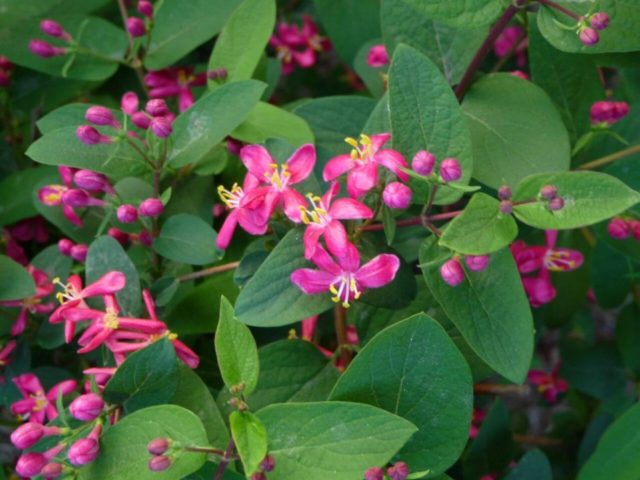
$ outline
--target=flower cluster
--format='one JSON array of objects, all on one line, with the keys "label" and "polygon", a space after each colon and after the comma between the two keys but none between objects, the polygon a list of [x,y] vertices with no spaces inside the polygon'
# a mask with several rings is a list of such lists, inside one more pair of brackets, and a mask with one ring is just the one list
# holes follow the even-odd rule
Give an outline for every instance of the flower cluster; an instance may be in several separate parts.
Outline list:
[{"label": "flower cluster", "polygon": [[615,217],[608,222],[607,231],[610,237],[617,240],[624,240],[633,237],[635,240],[640,241],[640,221],[633,218],[627,218]]},{"label": "flower cluster", "polygon": [[629,105],[625,102],[604,101],[600,101],[593,104],[590,109],[590,118],[592,125],[596,126],[609,127],[621,120],[629,113]]},{"label": "flower cluster", "polygon": [[408,465],[406,463],[399,461],[385,470],[379,467],[372,467],[367,470],[364,475],[365,480],[383,480],[387,479],[392,480],[406,480],[410,473]]},{"label": "flower cluster", "polygon": [[49,19],[41,20],[40,27],[41,30],[45,35],[63,42],[67,45],[64,47],[54,45],[44,40],[38,39],[32,39],[29,44],[30,51],[34,54],[44,58],[48,58],[65,54],[69,52],[71,45],[74,41],[71,35],[65,31],[62,25],[56,21]]},{"label": "flower cluster", "polygon": [[275,32],[269,40],[269,44],[275,49],[278,59],[281,61],[283,74],[288,75],[292,73],[296,67],[304,69],[312,67],[316,62],[318,53],[332,49],[331,45],[327,38],[320,35],[316,25],[310,16],[304,15],[302,18],[302,28],[294,24],[290,24],[283,22],[279,23]]},{"label": "flower cluster", "polygon": [[127,32],[134,38],[142,37],[146,35],[150,29],[153,19],[154,11],[153,4],[147,0],[138,0],[137,11],[141,14],[143,18],[132,16],[126,19],[126,24]]},{"label": "flower cluster", "polygon": [[609,24],[610,20],[609,16],[604,12],[597,12],[584,17],[578,22],[577,31],[580,41],[586,46],[590,47],[596,45],[600,39],[599,31],[605,30]]}]

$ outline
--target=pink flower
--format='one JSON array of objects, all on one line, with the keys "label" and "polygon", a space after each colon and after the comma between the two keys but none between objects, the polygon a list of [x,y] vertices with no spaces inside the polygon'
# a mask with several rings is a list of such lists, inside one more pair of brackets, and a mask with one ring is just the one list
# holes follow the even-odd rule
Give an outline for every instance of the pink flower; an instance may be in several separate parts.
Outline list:
[{"label": "pink flower", "polygon": [[595,125],[598,124],[603,124],[607,126],[610,126],[616,123],[625,117],[629,111],[629,105],[625,102],[604,101],[600,101],[595,103],[591,106],[590,115],[591,123]]},{"label": "pink flower", "polygon": [[621,218],[612,218],[608,224],[607,229],[609,236],[615,239],[619,240],[623,240],[628,238],[631,236],[632,232],[631,228],[628,222]]},{"label": "pink flower", "polygon": [[48,462],[59,454],[65,447],[65,446],[62,442],[43,453],[35,452],[28,452],[21,455],[17,462],[15,469],[18,474],[23,477],[30,478],[38,476],[46,466]]},{"label": "pink flower", "polygon": [[50,427],[34,422],[26,422],[19,427],[12,433],[10,438],[13,445],[19,449],[27,449],[32,447],[41,439],[48,436],[59,435],[63,432],[59,427]]},{"label": "pink flower", "polygon": [[195,87],[206,85],[206,73],[193,74],[193,67],[171,67],[162,70],[149,72],[145,76],[144,81],[146,86],[150,88],[149,95],[151,99],[177,97],[178,103],[179,111],[182,112],[189,108],[194,102],[194,96],[191,90]]},{"label": "pink flower", "polygon": [[568,390],[568,383],[563,379],[558,376],[559,370],[559,366],[556,366],[550,373],[540,370],[530,370],[527,377],[528,381],[532,384],[536,386],[538,391],[542,394],[546,401],[550,403],[555,403],[560,395]]},{"label": "pink flower", "polygon": [[304,197],[291,186],[305,180],[312,173],[316,160],[315,147],[311,144],[306,144],[297,149],[283,165],[278,165],[265,148],[259,145],[249,145],[241,148],[240,157],[250,174],[254,175],[256,179],[268,186],[268,190],[264,191],[266,204],[270,214],[281,205],[285,214],[293,221],[297,223],[301,221],[301,209],[306,203]]},{"label": "pink flower", "polygon": [[15,340],[9,340],[0,350],[0,366],[7,366],[10,362],[9,358],[14,349],[16,348],[17,344]]},{"label": "pink flower", "polygon": [[293,72],[296,66],[304,69],[312,67],[316,61],[316,53],[328,50],[332,47],[326,38],[319,35],[317,27],[309,15],[302,16],[303,22],[302,28],[296,25],[287,24],[283,22],[278,25],[276,31],[269,41],[270,45],[275,48],[278,59],[281,61],[283,74],[288,75]]},{"label": "pink flower", "polygon": [[524,30],[519,26],[514,26],[516,25],[505,28],[496,40],[493,47],[495,55],[499,58],[503,58],[513,51],[515,52],[518,66],[523,67],[526,63],[526,51],[528,43],[524,34]]},{"label": "pink flower", "polygon": [[395,173],[402,181],[407,182],[410,177],[400,169],[407,167],[407,163],[400,153],[391,149],[380,150],[391,137],[389,133],[370,136],[362,134],[359,142],[352,138],[346,138],[346,142],[353,147],[351,154],[340,155],[329,160],[323,169],[323,180],[331,181],[348,172],[347,179],[347,189],[351,197],[357,198],[363,195],[373,188],[378,183],[378,169],[380,165]]},{"label": "pink flower", "polygon": [[58,413],[55,406],[59,393],[62,392],[62,395],[67,395],[76,389],[78,383],[74,380],[67,380],[54,385],[46,394],[39,380],[34,374],[27,373],[13,378],[13,381],[24,398],[16,402],[11,405],[11,410],[14,415],[20,415],[23,419],[27,419],[32,422],[43,424],[46,418],[51,421],[57,417]]},{"label": "pink flower", "polygon": [[47,206],[56,206],[63,205],[63,214],[70,222],[77,226],[82,226],[83,222],[74,210],[75,207],[68,202],[64,202],[64,196],[68,191],[72,189],[72,182],[76,169],[63,166],[59,166],[58,170],[64,185],[53,184],[42,187],[38,192],[38,198],[40,202]]},{"label": "pink flower", "polygon": [[291,281],[307,294],[317,294],[330,291],[334,302],[340,303],[346,308],[350,306],[351,300],[358,299],[364,289],[381,287],[393,281],[400,265],[399,257],[389,254],[380,254],[361,267],[360,262],[360,256],[354,245],[348,244],[345,255],[337,257],[337,262],[330,256],[322,246],[318,246],[314,255],[311,260],[320,269],[299,269],[294,271],[291,276]]},{"label": "pink flower", "polygon": [[480,426],[484,420],[486,416],[486,412],[479,408],[474,407],[473,409],[472,420],[469,433],[469,438],[473,439],[476,438],[479,432]]},{"label": "pink flower", "polygon": [[74,466],[81,466],[93,462],[97,457],[100,451],[99,443],[99,439],[102,429],[102,425],[97,423],[88,436],[77,441],[72,444],[67,454],[70,461]]},{"label": "pink flower", "polygon": [[313,208],[309,211],[304,207],[300,207],[300,218],[307,226],[303,238],[305,249],[305,258],[311,259],[315,253],[320,239],[323,234],[329,250],[336,256],[344,256],[347,252],[348,241],[346,231],[343,225],[339,220],[354,219],[369,219],[373,217],[373,212],[365,205],[351,198],[344,198],[333,200],[338,193],[340,188],[338,182],[333,182],[322,198],[309,194],[308,198]]},{"label": "pink flower", "polygon": [[389,64],[389,57],[385,45],[373,45],[370,49],[367,55],[366,61],[369,66],[375,68],[380,68],[385,66]]},{"label": "pink flower", "polygon": [[412,190],[407,186],[399,182],[390,182],[385,188],[383,192],[383,201],[387,207],[397,209],[405,209],[410,206],[412,197]]}]

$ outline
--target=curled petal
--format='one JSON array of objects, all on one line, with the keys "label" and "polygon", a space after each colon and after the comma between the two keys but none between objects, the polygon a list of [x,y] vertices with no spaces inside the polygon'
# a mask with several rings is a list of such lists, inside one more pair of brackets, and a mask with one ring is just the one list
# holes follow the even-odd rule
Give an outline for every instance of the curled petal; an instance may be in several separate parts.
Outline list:
[{"label": "curled petal", "polygon": [[287,217],[291,220],[296,223],[301,223],[300,214],[300,207],[306,206],[306,202],[304,196],[295,190],[291,188],[286,188],[282,193],[282,197],[284,205],[284,212]]},{"label": "curled petal", "polygon": [[400,266],[400,262],[397,256],[390,254],[380,254],[361,267],[356,273],[356,279],[363,287],[370,288],[375,288],[380,287],[389,283],[393,280]]},{"label": "curled petal", "polygon": [[126,277],[122,272],[112,271],[107,273],[95,282],[87,286],[82,292],[82,297],[85,298],[98,295],[113,294],[123,289],[126,284]]},{"label": "curled petal", "polygon": [[322,270],[304,269],[297,269],[291,275],[291,281],[297,286],[306,294],[318,294],[329,290],[329,287],[335,277],[330,273]]},{"label": "curled petal", "polygon": [[316,154],[315,147],[311,144],[305,144],[295,151],[290,158],[286,162],[288,170],[291,175],[289,179],[289,184],[293,184],[298,183],[306,179],[312,173],[316,160]]},{"label": "curled petal", "polygon": [[331,254],[336,257],[339,258],[349,254],[348,249],[349,244],[346,231],[341,222],[337,220],[333,220],[325,227],[324,234],[325,241],[328,249]]},{"label": "curled petal", "polygon": [[229,213],[224,222],[217,236],[216,245],[218,248],[223,250],[227,248],[230,243],[236,228],[238,222],[237,221],[238,210],[234,210]]},{"label": "curled petal", "polygon": [[350,171],[347,177],[347,188],[349,195],[353,198],[358,198],[365,194],[377,184],[378,180],[378,165],[374,163],[369,163],[356,168]]},{"label": "curled petal", "polygon": [[77,387],[77,382],[74,380],[67,380],[59,383],[53,386],[46,395],[48,400],[55,403],[61,391],[62,395],[66,395],[74,391]]},{"label": "curled petal", "polygon": [[405,182],[409,181],[409,176],[400,169],[403,168],[408,168],[408,164],[402,155],[394,150],[388,149],[379,152],[375,154],[375,161],[390,170],[397,175],[399,179]]},{"label": "curled petal", "polygon": [[322,203],[325,209],[330,207],[332,203],[334,197],[339,193],[340,189],[340,185],[337,181],[333,181],[330,185],[329,189],[325,193],[322,197]]},{"label": "curled petal", "polygon": [[319,240],[321,236],[324,232],[324,228],[311,224],[305,229],[303,236],[304,251],[304,255],[306,259],[311,259],[315,255]]},{"label": "curled petal", "polygon": [[240,150],[240,157],[243,163],[249,172],[255,176],[260,180],[264,180],[264,174],[274,169],[270,166],[275,163],[271,156],[263,146],[257,145],[247,145]]},{"label": "curled petal", "polygon": [[373,153],[375,153],[387,143],[391,138],[391,133],[383,133],[381,134],[376,134],[370,136]]},{"label": "curled petal", "polygon": [[74,209],[72,206],[68,205],[63,205],[63,215],[73,224],[77,226],[81,226],[84,224],[83,223],[80,217],[76,214]]},{"label": "curled petal", "polygon": [[330,208],[329,213],[332,218],[339,219],[369,219],[373,217],[373,213],[369,207],[358,201],[350,198],[342,198],[336,200]]},{"label": "curled petal", "polygon": [[323,177],[324,181],[332,181],[345,173],[356,167],[356,162],[348,153],[343,155],[340,155],[329,160],[326,164],[323,170]]}]

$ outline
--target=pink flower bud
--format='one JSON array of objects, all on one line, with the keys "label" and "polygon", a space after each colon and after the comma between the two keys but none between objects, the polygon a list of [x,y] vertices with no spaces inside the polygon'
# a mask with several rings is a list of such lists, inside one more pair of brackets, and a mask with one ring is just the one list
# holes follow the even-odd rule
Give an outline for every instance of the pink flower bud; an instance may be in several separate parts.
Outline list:
[{"label": "pink flower bud", "polygon": [[102,134],[92,126],[84,125],[78,127],[76,131],[77,137],[84,143],[88,145],[94,145],[104,143],[109,143],[112,141],[110,137]]},{"label": "pink flower bud", "polygon": [[62,202],[62,196],[67,190],[67,188],[61,185],[47,185],[38,190],[38,198],[40,202],[47,206],[59,206]]},{"label": "pink flower bud", "polygon": [[42,40],[34,39],[29,42],[29,48],[32,53],[38,56],[45,58],[62,55],[66,53],[66,49],[54,46]]},{"label": "pink flower bud", "polygon": [[553,211],[558,211],[562,209],[564,207],[565,203],[563,198],[561,197],[557,197],[552,199],[551,199],[548,204],[550,210]]},{"label": "pink flower bud", "polygon": [[90,122],[97,125],[106,126],[108,125],[117,128],[120,126],[114,115],[111,110],[105,107],[101,106],[93,106],[88,108],[85,115],[85,119]]},{"label": "pink flower bud", "polygon": [[226,68],[223,67],[219,67],[215,69],[207,72],[207,78],[211,80],[223,80],[227,78],[228,74],[228,72]]},{"label": "pink flower bud", "polygon": [[597,124],[604,123],[610,126],[616,123],[625,117],[629,112],[629,105],[625,102],[601,101],[595,103],[591,106],[590,113],[591,124]]},{"label": "pink flower bud", "polygon": [[19,427],[11,434],[10,438],[13,445],[18,449],[27,449],[33,447],[39,440],[45,436],[46,428],[49,428],[40,424],[32,422],[27,422]]},{"label": "pink flower bud", "polygon": [[458,160],[451,158],[443,160],[440,166],[440,174],[442,178],[445,182],[452,182],[456,181],[460,179],[462,174],[461,166]]},{"label": "pink flower bud", "polygon": [[63,193],[62,198],[62,204],[73,207],[81,207],[79,208],[90,206],[92,203],[93,198],[86,191],[79,189],[69,189]]},{"label": "pink flower bud", "polygon": [[531,305],[536,308],[540,306],[551,302],[556,297],[556,290],[555,288],[549,279],[541,277],[522,277],[523,285]]},{"label": "pink flower bud", "polygon": [[464,272],[461,265],[459,260],[454,257],[443,264],[440,269],[440,273],[442,278],[445,282],[451,286],[456,286],[463,282],[465,277]]},{"label": "pink flower bud", "polygon": [[630,228],[632,234],[635,240],[640,240],[640,221],[633,219],[627,222]]},{"label": "pink flower bud", "polygon": [[47,458],[41,453],[32,452],[21,455],[15,467],[16,472],[21,476],[30,478],[39,475],[44,466],[47,464]]},{"label": "pink flower bud", "polygon": [[72,416],[77,419],[83,421],[91,421],[100,416],[104,408],[105,404],[102,398],[98,395],[94,393],[87,393],[78,397],[70,404],[69,409]]},{"label": "pink flower bud", "polygon": [[121,108],[124,113],[128,115],[132,115],[137,112],[139,105],[139,100],[137,94],[133,92],[126,92],[121,99]]},{"label": "pink flower bud", "polygon": [[139,13],[151,19],[153,16],[154,8],[153,10],[153,6],[150,1],[144,0],[140,0],[138,3],[137,9]]},{"label": "pink flower bud", "polygon": [[405,209],[411,204],[412,192],[409,187],[399,182],[390,182],[385,188],[383,192],[383,201],[389,208],[400,209]]},{"label": "pink flower bud", "polygon": [[132,205],[128,204],[124,204],[117,208],[117,219],[122,223],[132,223],[138,220],[138,212],[136,208]]},{"label": "pink flower bud", "polygon": [[384,476],[385,476],[383,469],[382,469],[378,467],[373,467],[366,470],[364,476],[365,480],[384,480]]},{"label": "pink flower bud", "polygon": [[4,70],[9,71],[13,69],[13,65],[11,61],[6,57],[0,55],[0,69]]},{"label": "pink flower bud", "polygon": [[160,455],[158,456],[154,456],[149,460],[148,465],[149,470],[156,472],[164,471],[170,467],[171,463],[170,458],[165,456]]},{"label": "pink flower bud", "polygon": [[153,242],[153,236],[148,231],[144,230],[138,235],[138,241],[143,245],[147,246],[151,246]]},{"label": "pink flower bud", "polygon": [[45,19],[40,22],[40,28],[43,33],[49,36],[58,38],[62,38],[69,39],[68,34],[64,30],[62,26],[56,21],[49,19]]},{"label": "pink flower bud", "polygon": [[151,120],[150,127],[155,136],[161,138],[166,138],[170,136],[172,132],[172,124],[170,120],[166,117],[155,117]]},{"label": "pink flower bud", "polygon": [[146,112],[150,114],[151,116],[156,117],[160,117],[165,116],[170,113],[170,111],[166,103],[163,99],[153,99],[148,101],[145,107]]},{"label": "pink flower bud", "polygon": [[475,271],[481,271],[485,269],[488,265],[489,261],[489,256],[485,255],[479,255],[475,256],[465,256],[465,263],[470,270]]},{"label": "pink flower bud", "polygon": [[62,464],[58,463],[49,463],[41,470],[41,474],[45,480],[55,479],[59,477],[63,472],[64,468]]},{"label": "pink flower bud", "polygon": [[582,43],[586,46],[592,46],[596,45],[599,41],[599,36],[598,31],[592,28],[586,27],[579,32],[579,38]]},{"label": "pink flower bud", "polygon": [[134,38],[141,37],[147,34],[147,30],[143,20],[137,17],[129,17],[127,20],[126,25],[128,33]]},{"label": "pink flower bud", "polygon": [[97,192],[101,191],[106,192],[113,192],[113,190],[108,179],[105,175],[89,170],[78,170],[74,175],[73,179],[75,184],[81,188],[93,192]]},{"label": "pink flower bud", "polygon": [[231,154],[235,156],[239,156],[240,151],[243,147],[243,143],[230,137],[227,137],[226,140],[227,151]]},{"label": "pink flower bud", "polygon": [[499,188],[498,193],[498,198],[501,200],[510,200],[512,196],[512,192],[509,186],[504,185]]},{"label": "pink flower bud", "polygon": [[378,68],[386,66],[389,62],[389,57],[385,45],[376,45],[371,47],[367,55],[366,61],[369,66],[373,68]]},{"label": "pink flower bud", "polygon": [[557,196],[557,189],[555,186],[551,185],[548,185],[541,187],[539,195],[543,198],[549,200],[551,200]]},{"label": "pink flower bud", "polygon": [[391,480],[406,480],[409,474],[409,469],[407,464],[403,462],[397,462],[395,465],[387,469],[387,473],[390,479]]},{"label": "pink flower bud", "polygon": [[131,118],[134,125],[139,128],[145,130],[149,128],[151,121],[148,115],[144,112],[136,112],[132,114]]},{"label": "pink flower bud", "polygon": [[253,474],[252,474],[250,478],[250,480],[267,480],[267,477],[265,473],[263,472],[257,472]]},{"label": "pink flower bud", "polygon": [[509,215],[512,213],[513,209],[513,205],[511,201],[509,200],[502,200],[500,203],[499,208],[500,212],[505,215]]},{"label": "pink flower bud", "polygon": [[607,227],[608,234],[613,238],[618,240],[622,240],[626,239],[630,237],[632,232],[629,224],[624,220],[620,218],[613,218],[609,223]]},{"label": "pink flower bud", "polygon": [[262,461],[260,464],[260,469],[265,472],[271,472],[275,467],[275,460],[273,456],[269,455],[267,455]]},{"label": "pink flower bud", "polygon": [[590,21],[592,27],[597,30],[602,30],[606,29],[609,24],[610,19],[607,13],[603,12],[596,12],[591,16]]},{"label": "pink flower bud", "polygon": [[73,241],[69,239],[64,238],[58,241],[58,249],[60,253],[66,256],[70,256],[71,250],[71,249],[74,245]]},{"label": "pink flower bud", "polygon": [[164,206],[161,200],[156,198],[148,198],[141,203],[139,207],[139,213],[144,216],[151,217],[156,217],[162,214]]},{"label": "pink flower bud", "polygon": [[432,174],[436,161],[435,155],[425,150],[421,150],[416,153],[412,160],[411,166],[413,170],[417,173],[421,175],[427,176]]},{"label": "pink flower bud", "polygon": [[168,438],[161,437],[151,440],[148,444],[147,449],[150,454],[155,455],[161,455],[165,453],[170,447],[170,441]]},{"label": "pink flower bud", "polygon": [[70,257],[79,262],[84,262],[86,259],[88,251],[87,245],[83,244],[76,244],[71,248],[70,253]]},{"label": "pink flower bud", "polygon": [[127,244],[129,240],[129,234],[118,229],[118,228],[113,227],[108,230],[107,234],[113,238],[117,241],[123,246]]},{"label": "pink flower bud", "polygon": [[87,437],[74,442],[71,446],[68,453],[68,457],[71,463],[75,466],[85,465],[94,461],[97,457],[100,451],[98,442],[96,439]]}]

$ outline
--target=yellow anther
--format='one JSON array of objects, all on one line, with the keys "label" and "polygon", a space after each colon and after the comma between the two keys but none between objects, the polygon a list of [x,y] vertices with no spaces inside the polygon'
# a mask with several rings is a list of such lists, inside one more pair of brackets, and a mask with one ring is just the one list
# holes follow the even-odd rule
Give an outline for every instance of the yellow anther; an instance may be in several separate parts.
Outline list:
[{"label": "yellow anther", "polygon": [[227,190],[221,185],[217,187],[218,194],[222,202],[228,207],[232,209],[238,207],[240,200],[244,194],[242,188],[236,183],[234,183],[231,190]]},{"label": "yellow anther", "polygon": [[293,328],[289,330],[288,335],[288,340],[294,340],[298,338],[296,330]]},{"label": "yellow anther", "polygon": [[368,136],[364,134],[361,134],[360,137],[360,143],[363,145],[367,146],[371,146],[372,144],[371,138]]},{"label": "yellow anther", "polygon": [[104,325],[107,329],[112,330],[117,330],[119,327],[119,320],[117,315],[116,312],[110,309],[107,309],[104,319]]},{"label": "yellow anther", "polygon": [[167,332],[167,336],[169,340],[176,340],[178,338],[178,334],[171,332]]},{"label": "yellow anther", "polygon": [[359,144],[357,140],[351,137],[346,137],[345,140],[346,143],[357,149],[359,148]]}]

